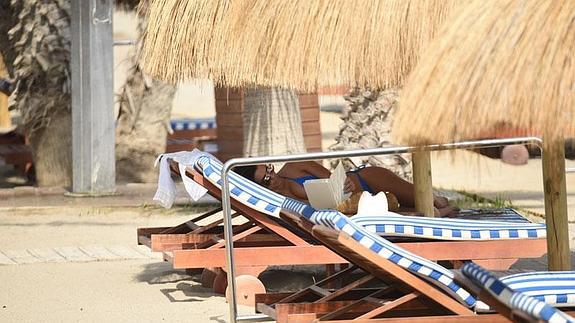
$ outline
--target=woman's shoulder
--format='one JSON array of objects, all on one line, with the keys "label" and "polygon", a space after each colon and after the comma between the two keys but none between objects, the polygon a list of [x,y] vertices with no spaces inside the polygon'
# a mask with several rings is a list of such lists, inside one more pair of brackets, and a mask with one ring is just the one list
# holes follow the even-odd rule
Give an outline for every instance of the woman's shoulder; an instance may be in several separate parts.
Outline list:
[{"label": "woman's shoulder", "polygon": [[305,166],[303,163],[305,162],[298,162],[296,163],[288,163],[283,166],[278,172],[279,175],[292,178],[297,177],[304,176],[309,174],[306,170]]}]

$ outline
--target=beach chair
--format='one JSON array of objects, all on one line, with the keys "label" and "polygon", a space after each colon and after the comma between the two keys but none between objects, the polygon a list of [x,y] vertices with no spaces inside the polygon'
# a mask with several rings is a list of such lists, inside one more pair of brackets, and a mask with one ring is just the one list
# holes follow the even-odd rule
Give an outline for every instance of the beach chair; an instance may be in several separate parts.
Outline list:
[{"label": "beach chair", "polygon": [[[233,173],[230,176],[232,184],[232,206],[237,213],[242,215],[248,222],[234,228],[235,254],[236,263],[240,274],[256,276],[269,265],[337,264],[347,262],[314,240],[310,232],[295,229],[287,224],[278,217],[286,198]],[[405,222],[397,224],[386,222],[383,226],[386,235],[403,235],[411,233],[410,242],[398,242],[406,248],[416,253],[434,260],[457,261],[471,259],[486,261],[488,265],[502,265],[507,266],[518,258],[540,257],[546,250],[544,226],[525,223],[512,223],[527,221],[516,213],[505,211],[511,222],[507,224],[508,228],[519,227],[523,230],[505,231],[507,236],[513,238],[522,238],[522,243],[518,244],[510,240],[502,240],[494,236],[459,230],[461,236],[469,241],[441,241],[428,239],[448,239],[447,235],[456,236],[458,231],[439,222],[456,221],[452,219],[437,219],[429,221],[421,217],[405,217],[402,221],[410,218],[411,224]],[[153,251],[163,251],[165,259],[173,263],[175,268],[208,268],[225,266],[225,256],[221,218],[201,226],[198,222],[219,211],[215,210],[177,226],[168,228],[138,228],[138,242],[151,247]],[[194,167],[187,167],[188,176],[208,190],[209,194],[219,199],[221,195],[220,189],[222,164],[218,160],[204,156],[198,159]],[[360,222],[377,231],[380,227],[375,224],[372,217],[362,217]],[[206,274],[205,286],[211,286],[213,276]],[[467,220],[461,222],[475,224],[483,221]],[[499,223],[492,221],[485,225],[492,227]],[[172,170],[179,171],[178,166],[172,163]],[[500,235],[504,235],[505,228],[501,228]],[[486,238],[493,240],[472,241]],[[432,226],[433,221],[439,226]],[[479,215],[466,214],[471,217]]]},{"label": "beach chair", "polygon": [[[298,201],[288,200],[284,205],[283,217],[289,222],[312,231],[313,236],[332,250],[362,270],[365,274],[335,290],[324,287],[327,282],[332,283],[346,274],[339,273],[301,291],[294,293],[273,293],[256,295],[256,309],[280,322],[337,321],[343,320],[366,321],[393,321],[434,322],[459,321],[463,322],[482,321],[508,321],[502,316],[494,313],[472,293],[456,282],[454,273],[438,264],[416,255],[376,234],[367,230],[337,211],[322,210],[318,211]],[[553,290],[541,289],[541,285],[526,291],[537,297],[541,296],[550,302],[560,302],[564,305],[573,306],[574,290],[570,296],[551,297]],[[350,267],[347,273],[351,273],[356,267]],[[370,287],[377,280],[376,288]]]},{"label": "beach chair", "polygon": [[[479,293],[482,300],[501,314],[513,321],[521,321],[566,322],[575,323],[575,318],[547,304],[554,298],[556,307],[562,303],[557,304],[558,299],[565,303],[569,302],[568,297],[575,297],[575,272],[537,272],[525,273],[499,278],[475,263],[468,262],[461,269],[461,273],[476,287],[480,289]],[[546,288],[546,295],[541,292],[541,288]],[[537,293],[532,290],[539,289]],[[572,299],[571,304],[575,303]]]},{"label": "beach chair", "polygon": [[[240,290],[254,290],[255,286],[263,290],[263,285],[257,279],[258,275],[271,265],[290,265],[325,264],[344,263],[343,259],[316,242],[311,236],[290,227],[280,219],[278,215],[285,197],[258,186],[234,174],[235,194],[231,204],[237,218],[243,217],[244,222],[234,226],[234,245],[237,247],[235,257],[238,264],[237,272],[242,276],[239,280]],[[225,267],[224,237],[220,217],[207,224],[199,225],[200,221],[208,218],[222,209],[218,208],[174,227],[146,228],[138,228],[138,243],[149,246],[153,251],[162,251],[164,259],[172,263],[175,268],[196,269],[205,269],[202,275],[202,285],[216,287],[216,291],[223,292],[226,286],[225,273],[219,271],[214,277],[213,268]],[[190,167],[187,171],[187,176],[207,189],[209,194],[218,199],[221,199],[221,191],[218,185],[219,171],[213,166],[222,167],[220,162],[206,157],[198,160],[198,170]],[[246,300],[253,304],[252,294],[245,292]],[[172,164],[172,171],[179,171],[177,165]]]},{"label": "beach chair", "polygon": [[194,148],[205,149],[210,147],[205,146],[211,144],[213,146],[217,137],[217,126],[214,118],[181,118],[170,120],[170,126],[174,133],[168,134],[166,146],[166,152],[189,151],[193,150]]}]

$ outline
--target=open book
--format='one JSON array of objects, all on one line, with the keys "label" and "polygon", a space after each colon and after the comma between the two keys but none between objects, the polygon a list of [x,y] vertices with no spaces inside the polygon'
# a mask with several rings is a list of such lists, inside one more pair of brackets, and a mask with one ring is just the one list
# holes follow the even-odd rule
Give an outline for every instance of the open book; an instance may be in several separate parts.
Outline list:
[{"label": "open book", "polygon": [[349,197],[349,194],[344,193],[344,183],[346,179],[346,173],[341,163],[340,162],[329,178],[325,179],[306,180],[303,185],[310,203],[315,209],[336,209],[338,205]]}]

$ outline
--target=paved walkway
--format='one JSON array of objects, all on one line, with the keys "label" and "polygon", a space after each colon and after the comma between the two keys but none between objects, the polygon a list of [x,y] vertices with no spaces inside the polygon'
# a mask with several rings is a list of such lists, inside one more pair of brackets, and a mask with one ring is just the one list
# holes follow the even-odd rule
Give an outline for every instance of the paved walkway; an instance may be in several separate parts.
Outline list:
[{"label": "paved walkway", "polygon": [[35,248],[15,250],[0,250],[0,265],[8,265],[46,263],[73,262],[107,261],[120,260],[143,259],[153,259],[162,260],[160,253],[152,253],[149,248],[140,245],[132,246],[113,245],[109,246],[97,245],[88,245],[86,246],[73,246],[49,248]]}]

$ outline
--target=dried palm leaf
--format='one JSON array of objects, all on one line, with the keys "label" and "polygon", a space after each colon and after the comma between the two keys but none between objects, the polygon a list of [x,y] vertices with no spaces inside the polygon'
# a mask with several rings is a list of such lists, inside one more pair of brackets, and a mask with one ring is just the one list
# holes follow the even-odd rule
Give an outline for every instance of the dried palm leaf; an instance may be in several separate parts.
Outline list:
[{"label": "dried palm leaf", "polygon": [[449,0],[240,0],[233,1],[178,0],[152,0],[149,9],[149,20],[142,57],[146,71],[154,76],[174,82],[196,78],[213,78],[216,83],[231,86],[246,86],[257,85],[291,87],[306,91],[314,90],[319,86],[347,83],[369,84],[375,87],[385,87],[401,84],[406,74],[417,60],[420,52],[452,9],[465,1]]},{"label": "dried palm leaf", "polygon": [[575,135],[575,67],[574,57],[575,47],[575,1],[565,0],[525,1],[519,0],[477,0],[453,15],[457,17],[437,35],[410,76],[405,86],[393,133],[398,142],[417,144],[425,142],[447,142],[479,137],[486,128],[504,124],[534,135],[544,134],[551,141],[564,135]]}]

